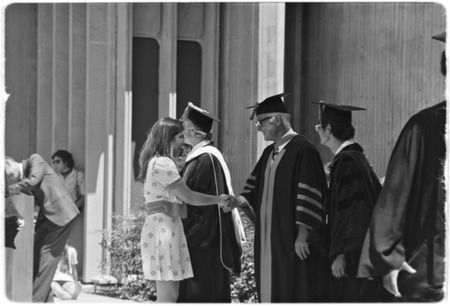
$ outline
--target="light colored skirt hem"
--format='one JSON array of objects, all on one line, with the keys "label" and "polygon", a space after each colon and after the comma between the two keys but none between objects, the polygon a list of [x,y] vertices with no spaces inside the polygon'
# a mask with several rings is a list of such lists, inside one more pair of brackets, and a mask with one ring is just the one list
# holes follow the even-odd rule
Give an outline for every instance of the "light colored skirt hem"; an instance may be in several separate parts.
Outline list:
[{"label": "light colored skirt hem", "polygon": [[147,280],[158,281],[182,281],[186,279],[193,278],[193,275],[189,276],[186,276],[177,278],[167,279],[156,278],[154,277],[155,278],[151,278],[143,277]]}]

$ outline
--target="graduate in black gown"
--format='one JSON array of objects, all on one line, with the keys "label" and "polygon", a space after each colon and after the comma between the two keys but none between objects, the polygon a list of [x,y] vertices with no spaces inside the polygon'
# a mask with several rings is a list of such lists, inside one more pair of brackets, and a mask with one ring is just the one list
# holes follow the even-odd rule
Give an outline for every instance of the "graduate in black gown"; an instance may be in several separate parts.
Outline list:
[{"label": "graduate in black gown", "polygon": [[322,205],[326,189],[326,179],[320,155],[312,143],[305,137],[293,131],[290,124],[290,116],[282,99],[285,94],[280,94],[268,98],[255,106],[251,119],[256,115],[256,126],[266,140],[275,142],[266,147],[247,181],[243,192],[237,198],[237,203],[255,222],[255,236],[254,245],[256,281],[259,301],[264,303],[277,302],[315,302],[326,301],[327,280],[323,278],[326,257],[321,257],[318,250],[309,241],[311,231],[324,224],[325,219]]},{"label": "graduate in black gown", "polygon": [[[192,265],[194,277],[180,282],[178,302],[207,302],[212,303],[217,302],[224,303],[231,302],[230,285],[230,274],[240,275],[241,267],[240,257],[242,253],[241,244],[243,237],[235,234],[243,235],[243,229],[237,209],[226,212],[216,206],[187,206],[187,218],[183,219],[183,225],[186,237]],[[190,102],[181,119],[183,121],[185,142],[193,147],[188,154],[181,175],[189,188],[195,191],[211,195],[232,194],[231,180],[228,168],[220,151],[213,146],[211,132],[213,121],[219,121],[215,117]]]},{"label": "graduate in black gown", "polygon": [[[446,153],[445,133],[446,113],[446,102],[444,101],[418,112],[410,118],[402,130],[391,155],[383,187],[373,213],[371,224],[366,238],[359,268],[359,275],[365,277],[369,276],[381,278],[383,287],[392,294],[390,301],[414,302],[439,301],[444,298],[445,264],[445,198],[444,169]],[[446,75],[445,53],[442,53],[441,64],[441,74]],[[445,41],[445,33],[433,38]]]},{"label": "graduate in black gown", "polygon": [[377,176],[368,161],[361,146],[353,140],[355,129],[352,125],[352,111],[365,110],[362,108],[344,105],[339,105],[320,102],[320,113],[319,122],[316,126],[316,130],[320,137],[321,144],[329,148],[334,153],[334,158],[329,166],[329,187],[326,199],[326,205],[328,217],[329,241],[329,248],[328,253],[332,275],[330,281],[330,302],[361,302],[366,301],[361,298],[360,293],[364,279],[356,277],[360,255],[365,235],[370,222],[372,212],[381,189],[381,185]]}]

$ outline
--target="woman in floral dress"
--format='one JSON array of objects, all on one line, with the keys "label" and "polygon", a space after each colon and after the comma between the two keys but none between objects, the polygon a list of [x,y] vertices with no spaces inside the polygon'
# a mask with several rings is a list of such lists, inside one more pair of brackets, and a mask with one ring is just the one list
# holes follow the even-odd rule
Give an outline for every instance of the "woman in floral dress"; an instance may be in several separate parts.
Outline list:
[{"label": "woman in floral dress", "polygon": [[173,150],[180,144],[184,142],[183,127],[180,121],[166,117],[157,121],[149,133],[140,153],[140,168],[139,179],[144,185],[144,196],[148,214],[141,235],[141,249],[144,277],[150,280],[155,280],[157,289],[157,302],[177,302],[179,281],[188,278],[193,277],[193,273],[181,219],[187,215],[186,203],[193,205],[207,205],[218,204],[222,206],[227,206],[228,200],[228,195],[213,196],[191,191],[181,179],[174,160]]}]

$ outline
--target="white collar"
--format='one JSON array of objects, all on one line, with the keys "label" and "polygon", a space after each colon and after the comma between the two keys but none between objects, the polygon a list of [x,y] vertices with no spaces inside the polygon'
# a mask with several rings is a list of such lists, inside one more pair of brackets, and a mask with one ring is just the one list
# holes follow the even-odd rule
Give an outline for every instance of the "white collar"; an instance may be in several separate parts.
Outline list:
[{"label": "white collar", "polygon": [[356,142],[352,139],[344,141],[341,145],[337,150],[335,153],[335,155],[336,155],[345,148],[345,147],[355,143]]},{"label": "white collar", "polygon": [[196,150],[207,145],[211,143],[211,140],[204,140],[200,142],[194,146],[193,147],[191,151],[187,154],[187,158],[188,157],[193,154]]},{"label": "white collar", "polygon": [[[280,139],[284,138],[285,136],[292,135],[296,135],[298,134],[294,132],[292,128],[290,128]],[[283,144],[278,147],[280,152],[287,144],[288,144],[290,140],[288,141],[287,142]]]}]

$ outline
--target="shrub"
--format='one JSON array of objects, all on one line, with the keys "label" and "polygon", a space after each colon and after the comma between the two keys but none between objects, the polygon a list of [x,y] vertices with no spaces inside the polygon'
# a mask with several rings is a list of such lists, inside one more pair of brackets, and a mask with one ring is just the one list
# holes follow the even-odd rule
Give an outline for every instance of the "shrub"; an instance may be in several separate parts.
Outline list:
[{"label": "shrub", "polygon": [[256,288],[256,283],[254,269],[254,251],[253,247],[254,235],[254,227],[250,220],[246,217],[241,214],[242,222],[245,230],[247,242],[243,244],[242,257],[242,269],[241,273],[239,277],[233,276],[231,278],[231,296],[233,302],[258,302]]},{"label": "shrub", "polygon": [[[112,216],[114,221],[111,231],[103,231],[101,246],[109,252],[109,260],[106,260],[101,263],[103,271],[109,271],[120,280],[121,286],[116,286],[99,290],[99,294],[102,294],[140,302],[154,300],[156,299],[156,286],[154,281],[145,280],[143,276],[140,245],[141,230],[145,221],[146,213],[144,204],[138,204],[135,208],[131,210],[128,216],[116,215]],[[231,294],[232,302],[257,302],[256,287],[254,276],[254,265],[253,246],[254,228],[248,218],[242,215],[242,220],[246,234],[247,242],[243,245],[242,266],[242,270],[240,276],[231,276]]]},{"label": "shrub", "polygon": [[146,301],[156,299],[156,286],[154,282],[146,280],[143,276],[140,243],[141,230],[145,221],[147,213],[144,205],[138,205],[131,210],[129,216],[123,216],[117,214],[113,216],[113,224],[111,232],[103,231],[102,245],[109,253],[109,261],[102,262],[102,270],[106,271],[110,270],[112,274],[121,280],[122,286],[117,288],[118,293],[107,291],[103,291],[108,295],[117,295],[121,298],[138,301]]}]

